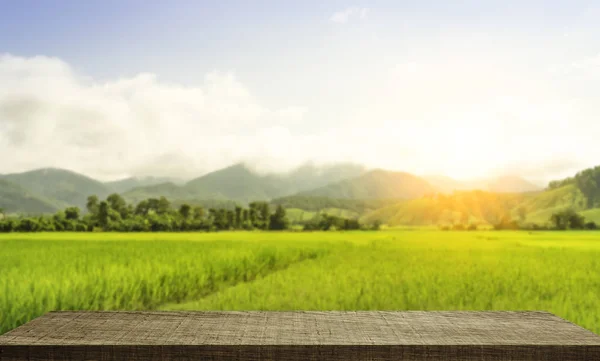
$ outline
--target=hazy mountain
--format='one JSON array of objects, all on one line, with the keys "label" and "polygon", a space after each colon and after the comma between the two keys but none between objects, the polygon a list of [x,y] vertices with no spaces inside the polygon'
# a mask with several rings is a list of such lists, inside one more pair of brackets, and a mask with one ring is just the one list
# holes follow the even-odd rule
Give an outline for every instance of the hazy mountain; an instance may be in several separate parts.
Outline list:
[{"label": "hazy mountain", "polygon": [[324,197],[342,199],[408,199],[419,198],[426,194],[436,192],[435,188],[423,179],[414,175],[403,172],[396,172],[381,170],[373,170],[356,177],[327,185],[326,186],[299,193],[298,196],[307,196]]},{"label": "hazy mountain", "polygon": [[165,196],[174,203],[187,202],[197,204],[226,204],[230,207],[234,202],[245,203],[256,200],[270,200],[283,197],[298,196],[302,203],[314,203],[311,198],[329,199],[338,200],[394,200],[419,198],[426,194],[440,191],[450,193],[455,190],[482,189],[497,192],[527,192],[540,190],[537,186],[519,177],[511,176],[472,181],[460,181],[444,176],[431,176],[424,179],[408,173],[380,170],[366,171],[365,167],[353,164],[338,164],[323,166],[306,164],[289,172],[265,174],[256,172],[244,164],[236,164],[185,182],[171,178],[151,177],[135,177],[103,183],[81,174],[66,170],[53,168],[41,169],[20,173],[0,175],[6,182],[1,185],[3,198],[0,199],[0,206],[10,211],[23,211],[37,213],[51,212],[57,209],[73,205],[84,209],[87,197],[94,194],[102,198],[113,192],[121,193],[128,202],[136,203],[144,199]]},{"label": "hazy mountain", "polygon": [[28,214],[49,213],[57,211],[59,209],[59,205],[55,204],[39,195],[34,194],[20,186],[5,179],[0,179],[0,208],[2,208],[5,213],[21,213]]},{"label": "hazy mountain", "polygon": [[447,176],[439,175],[435,175],[431,176],[424,176],[423,178],[440,191],[444,193],[451,193],[455,191],[480,190],[503,193],[513,193],[526,192],[541,191],[542,187],[532,183],[521,177],[515,176],[503,176],[485,179],[467,180],[457,180]]},{"label": "hazy mountain", "polygon": [[143,200],[151,198],[158,198],[162,196],[166,197],[170,201],[190,199],[194,199],[194,194],[190,192],[182,186],[169,182],[146,186],[138,187],[122,193],[123,198],[128,202],[133,203],[137,203]]},{"label": "hazy mountain", "polygon": [[[525,211],[527,222],[544,223],[548,221],[552,214],[558,211],[570,208],[581,212],[586,211],[586,201],[584,196],[576,185],[570,184],[562,187],[537,193],[519,205],[519,208],[523,208]],[[516,218],[518,212],[515,208],[513,214]]]},{"label": "hazy mountain", "polygon": [[486,182],[487,190],[494,192],[510,193],[521,192],[531,192],[540,191],[544,188],[532,183],[521,177],[515,176],[502,176],[491,179]]},{"label": "hazy mountain", "polygon": [[344,163],[322,166],[318,166],[308,163],[282,176],[289,181],[289,194],[320,187],[347,179],[353,178],[365,173],[368,169],[364,166],[350,163]]},{"label": "hazy mountain", "polygon": [[267,200],[293,194],[300,191],[318,187],[350,177],[358,175],[364,172],[364,167],[351,164],[339,164],[328,166],[305,165],[287,173],[281,173],[261,174],[252,170],[244,164],[240,163],[215,171],[194,179],[181,186],[170,183],[135,188],[122,194],[127,199],[138,201],[146,198],[164,196],[170,199],[177,200],[232,200],[245,203],[256,200]]},{"label": "hazy mountain", "polygon": [[52,168],[45,168],[26,172],[3,175],[1,178],[20,186],[33,194],[39,195],[63,207],[74,205],[83,209],[88,196],[94,194],[102,198],[106,197],[110,193],[110,189],[102,183],[89,177],[68,170]]},{"label": "hazy mountain", "polygon": [[460,181],[447,176],[441,175],[430,175],[428,176],[423,176],[424,179],[441,192],[446,193],[451,193],[455,191],[466,190],[470,189],[474,186],[464,181]]},{"label": "hazy mountain", "polygon": [[104,182],[105,185],[113,191],[117,193],[123,193],[134,189],[139,187],[152,186],[165,183],[171,183],[181,185],[186,182],[176,178],[162,177],[156,177],[148,176],[146,177],[131,177],[119,180]]},{"label": "hazy mountain", "polygon": [[509,214],[521,204],[535,196],[530,193],[496,193],[484,191],[457,191],[450,195],[438,195],[409,200],[376,210],[366,215],[363,220],[367,222],[379,221],[390,226],[407,225],[421,226],[430,225],[449,225],[457,223],[466,224],[495,224],[505,215]]},{"label": "hazy mountain", "polygon": [[185,184],[184,188],[196,196],[196,198],[213,199],[227,199],[243,201],[260,200],[265,200],[285,193],[287,185],[285,181],[276,176],[267,175],[267,176],[260,175],[250,170],[243,164],[237,164],[232,166],[213,172],[192,180]]},{"label": "hazy mountain", "polygon": [[480,191],[458,191],[452,194],[416,199],[399,203],[376,210],[367,214],[363,219],[370,222],[377,220],[392,226],[401,225],[437,225],[441,224],[466,223],[495,224],[503,215],[508,215],[516,220],[541,224],[547,224],[552,214],[565,209],[573,209],[585,217],[587,221],[600,222],[600,208],[586,209],[586,198],[575,184],[567,184],[561,187],[537,192],[525,192],[515,193]]}]

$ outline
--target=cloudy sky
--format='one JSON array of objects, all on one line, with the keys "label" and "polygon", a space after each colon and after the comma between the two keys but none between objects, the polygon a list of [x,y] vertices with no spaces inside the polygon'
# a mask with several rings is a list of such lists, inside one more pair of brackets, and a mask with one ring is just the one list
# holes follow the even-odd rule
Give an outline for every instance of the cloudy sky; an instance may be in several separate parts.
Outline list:
[{"label": "cloudy sky", "polygon": [[518,173],[533,181],[545,181],[600,163],[600,5],[597,1],[511,1],[359,1],[167,1],[117,0],[90,1],[7,0],[0,3],[0,174],[42,167],[64,167],[106,180],[131,175],[183,176],[191,177],[243,160],[263,170],[285,170],[312,159],[318,163],[346,161],[421,174],[445,174],[459,178]]}]

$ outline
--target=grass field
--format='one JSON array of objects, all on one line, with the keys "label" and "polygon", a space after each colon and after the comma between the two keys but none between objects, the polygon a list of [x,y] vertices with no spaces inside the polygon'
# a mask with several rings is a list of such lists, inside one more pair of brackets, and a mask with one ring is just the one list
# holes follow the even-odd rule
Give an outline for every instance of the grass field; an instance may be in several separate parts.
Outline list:
[{"label": "grass field", "polygon": [[291,233],[234,232],[183,234],[60,234],[0,234],[0,334],[51,310],[141,310],[146,309],[189,310],[544,310],[551,312],[600,334],[600,232],[444,232],[432,230],[387,230],[378,232],[337,232]]}]

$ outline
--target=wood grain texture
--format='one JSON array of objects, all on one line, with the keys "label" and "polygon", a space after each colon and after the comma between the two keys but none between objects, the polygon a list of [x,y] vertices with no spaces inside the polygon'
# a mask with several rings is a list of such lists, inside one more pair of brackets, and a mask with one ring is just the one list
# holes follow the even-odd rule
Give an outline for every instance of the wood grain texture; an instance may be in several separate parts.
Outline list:
[{"label": "wood grain texture", "polygon": [[0,360],[309,360],[367,360],[510,361],[565,361],[600,360],[600,336],[546,312],[432,312],[417,311],[397,312],[372,311],[346,312],[255,312],[52,312],[0,336]]}]

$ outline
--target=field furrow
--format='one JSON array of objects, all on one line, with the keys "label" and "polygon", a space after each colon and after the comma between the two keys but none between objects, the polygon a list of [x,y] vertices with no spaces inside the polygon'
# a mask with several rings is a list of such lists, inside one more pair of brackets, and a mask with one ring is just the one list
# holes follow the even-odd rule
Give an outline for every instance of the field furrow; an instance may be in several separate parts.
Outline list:
[{"label": "field furrow", "polygon": [[150,310],[169,302],[182,302],[201,298],[235,284],[259,278],[298,262],[323,256],[331,251],[332,245],[314,243],[304,244],[297,243],[222,241],[123,241],[56,241],[42,239],[36,240],[0,240],[0,333],[5,332],[51,310]]}]

